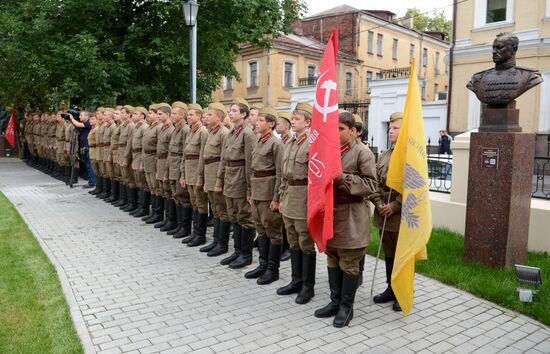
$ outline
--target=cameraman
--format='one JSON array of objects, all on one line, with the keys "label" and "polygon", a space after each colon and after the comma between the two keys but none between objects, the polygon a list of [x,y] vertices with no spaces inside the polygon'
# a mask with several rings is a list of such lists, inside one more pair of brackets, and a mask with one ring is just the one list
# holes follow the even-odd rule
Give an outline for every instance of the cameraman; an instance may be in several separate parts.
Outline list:
[{"label": "cameraman", "polygon": [[85,111],[81,111],[79,114],[79,120],[74,119],[73,115],[69,115],[71,123],[79,130],[79,144],[81,151],[82,160],[86,169],[88,176],[88,183],[81,188],[87,189],[95,187],[96,182],[96,178],[93,170],[91,166],[91,163],[89,155],[89,150],[88,135],[92,127],[90,121],[90,117],[89,113]]}]

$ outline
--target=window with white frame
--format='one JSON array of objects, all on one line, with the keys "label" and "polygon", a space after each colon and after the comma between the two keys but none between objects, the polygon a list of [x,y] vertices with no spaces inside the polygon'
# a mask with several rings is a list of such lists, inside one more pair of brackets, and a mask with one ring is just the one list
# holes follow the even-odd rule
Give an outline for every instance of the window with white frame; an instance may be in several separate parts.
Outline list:
[{"label": "window with white frame", "polygon": [[284,62],[284,87],[293,87],[294,85],[294,63],[290,62],[286,61],[288,62]]},{"label": "window with white frame", "polygon": [[513,18],[513,8],[514,0],[475,0],[475,15],[474,22],[476,27],[480,27],[503,24],[512,22]]},{"label": "window with white frame", "polygon": [[411,63],[412,63],[415,56],[415,44],[410,44],[409,61]]},{"label": "window with white frame", "polygon": [[250,61],[248,65],[248,79],[247,86],[250,87],[258,87],[258,62],[256,61]]},{"label": "window with white frame", "polygon": [[378,56],[382,56],[383,54],[383,36],[382,34],[378,34],[377,37],[377,54]]},{"label": "window with white frame", "polygon": [[371,71],[367,71],[366,75],[366,79],[367,89],[368,89],[373,78],[373,72]]},{"label": "window with white frame", "polygon": [[374,52],[374,32],[370,31],[368,31],[368,54],[373,54]]},{"label": "window with white frame", "polygon": [[423,64],[421,64],[425,67],[427,67],[428,63],[428,50],[429,49],[425,48],[423,50],[423,56],[422,61],[423,59]]},{"label": "window with white frame", "polygon": [[348,95],[352,95],[352,73],[348,72],[347,72],[345,76],[346,77],[345,86],[345,94]]},{"label": "window with white frame", "polygon": [[421,89],[421,99],[424,100],[426,99],[426,83],[424,82],[422,82]]},{"label": "window with white frame", "polygon": [[382,78],[382,74],[380,73],[376,73],[376,80],[381,80]]},{"label": "window with white frame", "polygon": [[307,68],[307,78],[310,79],[314,78],[315,77],[317,73],[316,72],[316,66],[314,65],[308,65]]},{"label": "window with white frame", "polygon": [[393,40],[392,49],[392,58],[393,60],[397,60],[398,52],[398,39],[394,38]]},{"label": "window with white frame", "polygon": [[223,89],[226,90],[232,90],[233,88],[232,83],[232,79],[225,77],[224,76],[223,85]]},{"label": "window with white frame", "polygon": [[435,61],[434,65],[435,71],[435,75],[439,75],[440,71],[440,67],[439,63],[440,59],[440,52],[436,52],[435,55]]}]

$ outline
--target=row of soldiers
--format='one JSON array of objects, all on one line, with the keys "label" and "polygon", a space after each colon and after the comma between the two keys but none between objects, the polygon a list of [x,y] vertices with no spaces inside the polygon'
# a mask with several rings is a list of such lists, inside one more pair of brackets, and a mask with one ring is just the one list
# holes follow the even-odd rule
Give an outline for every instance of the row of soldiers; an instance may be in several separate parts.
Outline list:
[{"label": "row of soldiers", "polygon": [[23,134],[24,140],[29,150],[30,155],[27,159],[27,163],[63,181],[68,184],[77,182],[78,170],[77,164],[78,154],[78,132],[68,118],[67,114],[60,111],[56,113],[32,114],[26,117],[23,127]]},{"label": "row of soldiers", "polygon": [[[315,294],[316,251],[307,226],[307,200],[309,145],[309,131],[313,110],[308,103],[298,103],[290,115],[259,104],[250,105],[243,99],[234,99],[229,109],[219,103],[212,103],[205,109],[198,105],[179,102],[154,104],[148,107],[121,106],[114,108],[100,108],[91,116],[92,130],[88,136],[92,166],[98,177],[96,187],[91,193],[171,235],[191,247],[205,245],[209,205],[213,213],[213,241],[199,250],[214,258],[229,252],[229,239],[233,238],[233,252],[219,262],[235,270],[251,264],[255,237],[260,260],[256,268],[245,273],[245,278],[255,279],[260,286],[278,280],[284,235],[288,236],[291,265],[291,282],[276,290],[279,295],[297,294],[295,301],[298,305],[308,303]],[[365,251],[370,239],[370,201],[375,204],[375,223],[380,229],[386,217],[386,229],[392,234],[383,241],[386,258],[388,288],[373,300],[381,303],[394,301],[394,310],[400,310],[391,289],[391,270],[399,226],[400,197],[396,192],[390,193],[385,183],[391,149],[381,155],[378,166],[370,149],[360,141],[362,126],[350,112],[340,111],[339,124],[343,174],[334,181],[334,235],[328,242],[326,251],[331,298],[327,306],[315,311],[315,317],[334,317],[334,327],[344,327],[351,321],[356,290],[362,281]],[[392,115],[390,126],[390,140],[395,141],[402,115]]]}]

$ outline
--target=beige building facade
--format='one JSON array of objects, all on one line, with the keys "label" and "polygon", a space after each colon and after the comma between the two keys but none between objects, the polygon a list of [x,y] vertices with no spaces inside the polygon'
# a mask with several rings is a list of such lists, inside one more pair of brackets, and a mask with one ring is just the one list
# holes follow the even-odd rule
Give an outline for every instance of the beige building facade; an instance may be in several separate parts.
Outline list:
[{"label": "beige building facade", "polygon": [[466,89],[466,84],[474,73],[494,67],[492,60],[492,42],[499,32],[514,32],[520,41],[516,59],[516,65],[536,69],[541,72],[545,81],[540,85],[527,92],[517,99],[517,107],[520,111],[520,124],[525,132],[550,133],[550,71],[550,0],[472,0],[458,3],[456,9],[456,42],[453,52],[452,83],[449,131],[458,133],[474,129],[479,126],[481,105],[473,93]]},{"label": "beige building facade", "polygon": [[417,72],[426,85],[421,89],[426,101],[436,101],[448,88],[448,69],[445,63],[449,47],[439,33],[421,33],[405,26],[388,11],[376,11],[360,10],[344,5],[298,21],[294,27],[294,33],[274,39],[272,49],[257,49],[244,44],[234,64],[242,81],[223,79],[218,90],[212,93],[213,100],[228,104],[232,97],[244,97],[251,103],[260,102],[271,105],[281,110],[290,110],[291,87],[316,85],[316,78],[324,49],[333,27],[339,27],[339,52],[337,69],[339,100],[341,104],[352,103],[367,107],[369,102],[369,81],[408,76],[409,69],[413,56],[417,61]]}]

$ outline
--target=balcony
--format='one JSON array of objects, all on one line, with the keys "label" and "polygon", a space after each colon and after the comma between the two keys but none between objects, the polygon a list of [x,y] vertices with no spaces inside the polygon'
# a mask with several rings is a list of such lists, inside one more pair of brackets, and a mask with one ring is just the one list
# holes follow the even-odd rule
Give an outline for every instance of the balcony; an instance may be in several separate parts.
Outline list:
[{"label": "balcony", "polygon": [[317,83],[317,77],[308,77],[306,78],[299,78],[299,84],[298,86],[302,87],[311,86],[315,86]]},{"label": "balcony", "polygon": [[410,76],[410,67],[401,67],[403,68],[384,69],[380,71],[380,76],[381,74],[382,79],[399,78],[405,78]]}]

